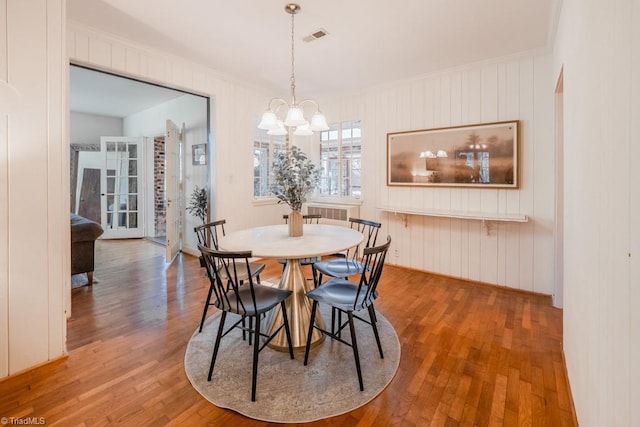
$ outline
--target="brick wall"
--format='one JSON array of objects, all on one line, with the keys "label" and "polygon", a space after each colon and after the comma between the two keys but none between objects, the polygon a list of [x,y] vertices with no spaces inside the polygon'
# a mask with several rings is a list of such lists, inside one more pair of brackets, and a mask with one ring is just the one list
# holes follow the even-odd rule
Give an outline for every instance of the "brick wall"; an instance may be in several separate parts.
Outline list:
[{"label": "brick wall", "polygon": [[154,138],[154,197],[155,219],[155,236],[164,236],[166,233],[166,217],[165,194],[165,145],[164,136]]}]

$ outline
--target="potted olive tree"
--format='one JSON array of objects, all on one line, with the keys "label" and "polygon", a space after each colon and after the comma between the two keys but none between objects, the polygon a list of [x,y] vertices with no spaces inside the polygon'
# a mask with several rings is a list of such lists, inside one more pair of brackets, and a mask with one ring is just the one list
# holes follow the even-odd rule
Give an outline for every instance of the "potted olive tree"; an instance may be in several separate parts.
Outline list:
[{"label": "potted olive tree", "polygon": [[201,188],[196,185],[190,197],[189,203],[186,209],[190,214],[200,219],[204,225],[206,221],[208,205],[208,198],[207,191],[206,187]]},{"label": "potted olive tree", "polygon": [[[201,220],[204,225],[206,223],[208,204],[208,194],[206,187],[201,188],[196,185],[190,197],[188,206],[186,208],[187,212]],[[200,266],[205,268],[205,262],[204,258],[200,255]]]},{"label": "potted olive tree", "polygon": [[276,153],[273,164],[273,184],[271,189],[274,196],[278,198],[278,203],[286,203],[291,209],[288,222],[289,226],[289,235],[293,237],[297,237],[302,235],[302,228],[303,220],[301,210],[303,204],[310,193],[317,188],[319,180],[320,172],[316,165],[310,161],[305,153],[300,150],[297,146],[292,146],[288,151]]}]

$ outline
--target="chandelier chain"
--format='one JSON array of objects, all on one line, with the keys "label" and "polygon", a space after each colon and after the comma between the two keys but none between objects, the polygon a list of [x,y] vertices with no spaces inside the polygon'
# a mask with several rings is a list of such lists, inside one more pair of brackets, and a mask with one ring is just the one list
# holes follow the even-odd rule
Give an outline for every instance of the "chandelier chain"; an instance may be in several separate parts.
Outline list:
[{"label": "chandelier chain", "polygon": [[295,96],[295,52],[294,45],[295,41],[294,36],[294,12],[291,15],[291,75],[290,79],[291,83],[292,99],[293,104],[296,105]]},{"label": "chandelier chain", "polygon": [[[291,94],[292,98],[290,103],[281,98],[272,98],[269,102],[267,109],[263,114],[260,122],[257,128],[267,130],[267,135],[287,135],[286,143],[288,147],[290,129],[296,127],[292,134],[300,136],[309,136],[316,132],[324,131],[329,129],[326,118],[320,110],[319,104],[314,99],[306,99],[298,103],[296,99],[295,64],[295,20],[294,15],[300,11],[300,6],[295,3],[290,3],[285,5],[285,12],[291,15],[291,73],[290,78]],[[312,116],[310,121],[304,117],[303,105],[308,105],[310,104],[315,106],[315,111]],[[282,106],[287,106],[286,118],[283,121],[278,115],[278,108]]]}]

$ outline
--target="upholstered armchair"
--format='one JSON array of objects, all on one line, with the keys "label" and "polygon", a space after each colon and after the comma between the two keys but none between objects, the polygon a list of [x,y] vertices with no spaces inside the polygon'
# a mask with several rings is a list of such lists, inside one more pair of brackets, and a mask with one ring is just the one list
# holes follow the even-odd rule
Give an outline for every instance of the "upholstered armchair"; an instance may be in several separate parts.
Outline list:
[{"label": "upholstered armchair", "polygon": [[71,230],[71,274],[87,273],[88,285],[93,285],[94,259],[94,254],[95,240],[104,233],[102,227],[97,223],[81,216],[72,213],[70,214]]}]

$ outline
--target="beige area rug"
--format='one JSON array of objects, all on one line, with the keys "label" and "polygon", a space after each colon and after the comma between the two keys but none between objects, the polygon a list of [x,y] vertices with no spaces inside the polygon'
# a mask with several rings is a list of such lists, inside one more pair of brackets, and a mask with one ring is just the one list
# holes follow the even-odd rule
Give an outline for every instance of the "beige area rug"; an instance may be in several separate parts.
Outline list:
[{"label": "beige area rug", "polygon": [[[237,328],[222,339],[212,381],[208,383],[207,378],[220,311],[207,319],[202,333],[195,332],[188,343],[185,358],[185,369],[190,382],[201,395],[217,406],[233,410],[248,417],[269,422],[282,423],[309,422],[342,414],[364,405],[381,393],[394,377],[400,361],[400,344],[394,329],[386,319],[378,313],[378,327],[385,359],[380,358],[371,327],[363,322],[356,320],[356,331],[363,375],[364,391],[360,392],[352,348],[326,337],[322,344],[311,350],[308,366],[304,366],[304,349],[294,350],[294,360],[290,359],[288,353],[279,352],[267,347],[261,351],[259,357],[256,401],[251,403],[251,381],[252,347],[242,339],[241,331]],[[320,305],[321,312],[325,320],[330,320],[330,308]],[[231,325],[232,315],[228,315],[224,326]],[[348,329],[342,337],[349,337]]]}]

